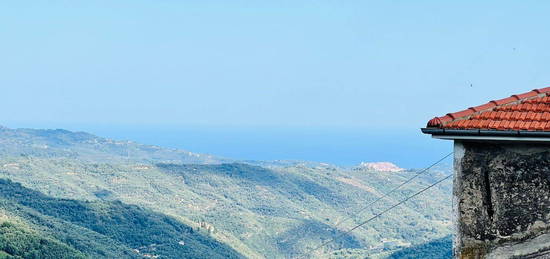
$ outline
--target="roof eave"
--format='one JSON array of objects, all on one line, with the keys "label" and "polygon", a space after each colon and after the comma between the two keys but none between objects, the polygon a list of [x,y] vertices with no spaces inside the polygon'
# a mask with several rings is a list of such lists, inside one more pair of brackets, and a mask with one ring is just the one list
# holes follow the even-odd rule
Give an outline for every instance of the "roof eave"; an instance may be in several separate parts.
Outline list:
[{"label": "roof eave", "polygon": [[452,140],[479,140],[502,141],[510,141],[533,142],[550,142],[550,132],[542,131],[532,131],[510,130],[507,131],[497,130],[462,129],[453,129],[431,128],[421,128],[422,132],[426,134],[431,134],[433,138]]}]

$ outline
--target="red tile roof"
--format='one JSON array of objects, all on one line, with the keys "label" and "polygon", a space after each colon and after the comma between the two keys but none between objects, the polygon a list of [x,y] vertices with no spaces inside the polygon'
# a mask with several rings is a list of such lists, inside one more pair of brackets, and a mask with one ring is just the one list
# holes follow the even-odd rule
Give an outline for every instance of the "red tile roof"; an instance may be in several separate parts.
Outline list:
[{"label": "red tile roof", "polygon": [[550,87],[537,89],[521,94],[498,100],[494,100],[482,105],[474,107],[461,111],[434,118],[428,122],[427,128],[452,129],[464,130],[471,129],[505,131],[513,130],[516,131],[543,131],[550,132]]}]

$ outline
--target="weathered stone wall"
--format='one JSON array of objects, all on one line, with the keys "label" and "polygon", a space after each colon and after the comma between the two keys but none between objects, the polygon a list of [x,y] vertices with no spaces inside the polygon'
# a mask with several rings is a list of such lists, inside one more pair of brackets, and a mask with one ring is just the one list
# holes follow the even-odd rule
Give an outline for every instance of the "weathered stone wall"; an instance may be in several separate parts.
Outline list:
[{"label": "weathered stone wall", "polygon": [[481,143],[477,142],[455,141],[455,150],[454,211],[456,220],[455,255],[459,258],[549,258],[550,246],[550,144],[533,144],[485,142]]}]

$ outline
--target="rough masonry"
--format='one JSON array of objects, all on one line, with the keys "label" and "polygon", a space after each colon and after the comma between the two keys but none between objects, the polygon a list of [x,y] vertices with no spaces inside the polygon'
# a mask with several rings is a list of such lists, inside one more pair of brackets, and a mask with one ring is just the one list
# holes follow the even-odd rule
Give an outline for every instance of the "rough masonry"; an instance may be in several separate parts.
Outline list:
[{"label": "rough masonry", "polygon": [[465,140],[454,140],[454,170],[455,174],[453,196],[456,233],[454,247],[454,253],[456,258],[550,258],[550,144],[538,143],[496,142],[484,141],[480,142]]}]

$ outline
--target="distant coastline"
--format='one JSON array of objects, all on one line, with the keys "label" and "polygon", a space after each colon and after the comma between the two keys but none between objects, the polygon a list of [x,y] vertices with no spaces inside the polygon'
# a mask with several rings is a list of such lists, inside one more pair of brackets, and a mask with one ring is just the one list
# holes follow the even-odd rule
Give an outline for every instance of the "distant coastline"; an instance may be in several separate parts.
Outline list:
[{"label": "distant coastline", "polygon": [[450,149],[451,143],[442,141],[434,141],[418,132],[418,129],[380,130],[335,129],[309,128],[227,127],[172,127],[138,126],[54,125],[25,125],[14,123],[6,125],[11,128],[29,127],[34,128],[60,128],[77,131],[84,131],[100,136],[120,140],[130,140],[141,143],[171,148],[177,148],[199,153],[209,154],[241,160],[300,160],[320,162],[343,166],[355,166],[365,161],[389,161],[403,168],[422,168]]}]

